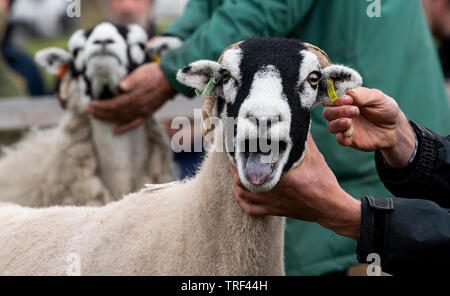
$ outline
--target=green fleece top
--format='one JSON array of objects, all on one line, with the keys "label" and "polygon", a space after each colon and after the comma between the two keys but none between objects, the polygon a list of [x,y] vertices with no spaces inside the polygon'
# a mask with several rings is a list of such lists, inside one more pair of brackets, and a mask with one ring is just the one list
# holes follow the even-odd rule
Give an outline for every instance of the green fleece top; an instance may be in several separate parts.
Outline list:
[{"label": "green fleece top", "polygon": [[[316,45],[326,51],[334,63],[347,65],[356,69],[362,76],[366,87],[379,89],[396,99],[408,118],[439,133],[450,134],[449,107],[445,92],[443,76],[419,0],[381,0],[381,17],[370,18],[367,13],[368,7],[372,2],[365,1],[291,0],[190,0],[183,15],[168,28],[165,34],[179,37],[185,41],[180,48],[170,51],[162,58],[161,67],[166,76],[179,92],[192,96],[193,91],[180,85],[175,78],[176,71],[193,61],[201,59],[217,60],[222,50],[232,43],[254,36],[293,37]],[[318,275],[343,270],[357,262],[355,252],[356,244],[354,240],[339,236],[317,224],[298,221],[288,220],[286,232],[285,257],[287,275]],[[342,186],[348,193],[357,198],[367,195],[382,197],[391,196],[379,180],[375,168],[374,155],[338,146],[334,136],[327,131],[327,123],[322,116],[322,107],[317,107],[313,112],[312,134],[320,150]]]}]

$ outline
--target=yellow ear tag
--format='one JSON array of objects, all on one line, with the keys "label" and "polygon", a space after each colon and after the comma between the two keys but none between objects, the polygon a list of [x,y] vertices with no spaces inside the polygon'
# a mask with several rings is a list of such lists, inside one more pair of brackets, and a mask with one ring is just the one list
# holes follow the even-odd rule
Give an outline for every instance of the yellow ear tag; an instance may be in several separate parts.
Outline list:
[{"label": "yellow ear tag", "polygon": [[211,95],[214,88],[218,82],[217,80],[212,77],[211,77],[203,92],[197,89],[195,89],[195,92],[197,96],[201,96],[206,99],[210,99],[209,98]]},{"label": "yellow ear tag", "polygon": [[327,89],[328,95],[330,99],[330,100],[333,104],[338,98],[338,97],[335,91],[334,84],[333,80],[332,79],[328,79],[327,82]]},{"label": "yellow ear tag", "polygon": [[152,57],[152,61],[155,63],[159,63],[158,64],[160,63],[160,59],[158,55],[156,54],[155,53]]}]

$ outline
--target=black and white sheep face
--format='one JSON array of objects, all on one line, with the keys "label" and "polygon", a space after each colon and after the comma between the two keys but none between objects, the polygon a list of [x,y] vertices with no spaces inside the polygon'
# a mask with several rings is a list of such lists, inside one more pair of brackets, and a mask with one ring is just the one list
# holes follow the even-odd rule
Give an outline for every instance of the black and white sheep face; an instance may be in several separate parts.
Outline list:
[{"label": "black and white sheep face", "polygon": [[57,48],[51,48],[43,50],[37,53],[36,58],[37,63],[44,67],[51,73],[57,75],[65,65],[69,65],[70,71],[65,75],[69,75],[73,78],[82,77],[85,83],[86,92],[85,105],[92,99],[103,99],[110,98],[118,94],[117,87],[121,79],[127,75],[137,67],[147,61],[145,50],[145,44],[147,40],[147,35],[143,29],[136,25],[130,25],[126,27],[114,25],[110,23],[101,23],[89,31],[79,30],[74,33],[68,43],[68,52]]},{"label": "black and white sheep face", "polygon": [[83,59],[85,63],[85,67],[84,76],[89,85],[91,97],[95,99],[104,99],[114,97],[117,93],[117,86],[121,79],[127,75],[138,65],[142,64],[145,60],[145,44],[147,36],[143,29],[137,26],[121,27],[115,26],[109,23],[104,23],[97,26],[90,32],[85,33],[87,38],[83,54]]},{"label": "black and white sheep face", "polygon": [[343,66],[333,65],[322,69],[317,56],[298,41],[289,39],[254,38],[246,40],[237,47],[227,49],[223,54],[220,63],[204,60],[195,62],[180,70],[177,77],[180,82],[200,90],[204,89],[212,76],[219,82],[212,92],[226,105],[222,114],[222,119],[232,118],[236,124],[233,131],[224,131],[227,137],[232,136],[233,139],[225,139],[227,153],[237,166],[241,182],[252,192],[262,192],[270,190],[277,184],[282,174],[299,164],[304,156],[311,119],[311,108],[319,102],[328,100],[326,81],[333,78],[338,96],[342,96],[347,89],[362,85],[362,79],[356,71]]},{"label": "black and white sheep face", "polygon": [[84,69],[85,66],[83,53],[86,42],[85,30],[79,30],[73,33],[68,43],[68,50],[71,57],[70,70],[72,76],[76,77],[80,75]]}]

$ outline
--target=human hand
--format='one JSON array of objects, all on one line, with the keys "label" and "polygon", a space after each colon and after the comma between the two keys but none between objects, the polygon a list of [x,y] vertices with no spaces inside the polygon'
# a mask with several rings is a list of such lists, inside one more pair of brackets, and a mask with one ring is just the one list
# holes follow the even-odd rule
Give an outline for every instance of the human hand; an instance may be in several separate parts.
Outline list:
[{"label": "human hand", "polygon": [[311,222],[316,222],[327,228],[332,230],[341,235],[347,236],[355,239],[359,239],[359,232],[361,216],[360,202],[349,195],[339,186],[336,178],[326,163],[309,133],[305,158],[298,167],[284,175],[274,189],[266,193],[253,193],[247,190],[241,182],[236,167],[230,161],[229,166],[233,181],[232,191],[238,203],[246,213],[257,216],[264,215],[283,216]]},{"label": "human hand", "polygon": [[[358,88],[347,91],[347,94],[331,105],[326,105],[323,112],[323,116],[329,121],[328,128],[330,132],[336,134],[337,141],[340,145],[347,146],[363,151],[371,151],[380,150],[388,163],[393,167],[402,167],[406,165],[410,159],[415,149],[415,138],[414,133],[406,117],[394,100],[377,89]],[[353,137],[348,138],[344,138],[343,134],[352,124],[354,129]]]},{"label": "human hand", "polygon": [[0,0],[0,42],[2,41],[4,37],[4,33],[8,23],[9,13],[9,6],[10,4],[8,0]]},{"label": "human hand", "polygon": [[86,109],[87,113],[92,115],[99,120],[114,122],[119,124],[115,131],[116,134],[120,134],[135,128],[144,122],[146,118],[150,116],[170,98],[174,96],[176,92],[164,75],[159,65],[155,63],[150,63],[141,66],[121,81],[119,87],[124,93],[110,100],[92,101]]}]

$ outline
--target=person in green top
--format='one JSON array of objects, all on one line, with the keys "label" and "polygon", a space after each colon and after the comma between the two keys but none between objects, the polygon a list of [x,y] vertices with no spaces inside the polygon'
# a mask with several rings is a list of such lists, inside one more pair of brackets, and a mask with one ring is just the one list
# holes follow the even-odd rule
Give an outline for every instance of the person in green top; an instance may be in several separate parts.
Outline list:
[{"label": "person in green top", "polygon": [[[182,16],[165,31],[165,35],[176,36],[185,41],[181,47],[170,51],[162,58],[160,65],[153,63],[142,66],[121,82],[120,86],[125,93],[111,101],[94,102],[85,110],[100,119],[118,122],[117,134],[123,132],[138,125],[177,92],[193,97],[193,91],[182,86],[175,79],[176,72],[184,66],[198,59],[217,59],[224,48],[233,43],[254,36],[287,37],[297,38],[318,46],[327,52],[333,62],[353,66],[362,76],[366,87],[379,89],[397,99],[400,107],[409,119],[445,135],[450,132],[449,107],[445,95],[443,76],[419,0],[348,1],[310,0],[190,0]],[[357,263],[355,252],[356,243],[350,239],[339,236],[317,224],[288,219],[285,240],[285,265],[287,275],[321,275],[344,271],[350,266]],[[366,195],[391,197],[378,178],[373,160],[373,153],[360,152],[340,147],[327,129],[327,123],[322,116],[322,108],[316,108],[312,115],[312,133],[328,164],[337,177],[343,189],[353,196],[360,197]]]}]

